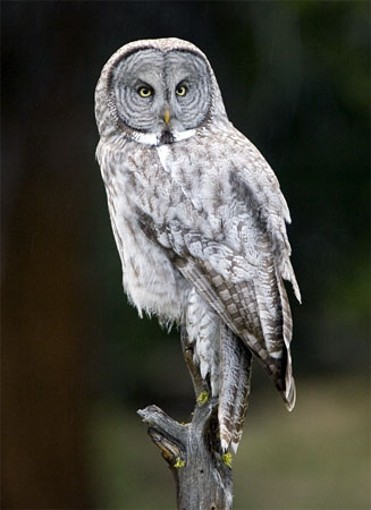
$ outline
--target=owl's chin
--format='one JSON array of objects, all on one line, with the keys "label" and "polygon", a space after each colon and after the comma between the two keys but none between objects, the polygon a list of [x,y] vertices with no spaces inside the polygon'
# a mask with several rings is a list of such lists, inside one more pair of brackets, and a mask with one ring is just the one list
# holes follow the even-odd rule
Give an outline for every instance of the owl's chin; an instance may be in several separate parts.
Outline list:
[{"label": "owl's chin", "polygon": [[139,131],[135,131],[126,135],[137,142],[145,145],[156,146],[168,145],[185,140],[195,135],[196,131],[195,129],[187,129],[182,131],[165,129],[161,132],[157,133],[144,133]]},{"label": "owl's chin", "polygon": [[166,144],[171,144],[175,142],[176,141],[174,136],[170,130],[168,129],[167,129],[163,131],[160,138],[160,143],[161,145]]}]

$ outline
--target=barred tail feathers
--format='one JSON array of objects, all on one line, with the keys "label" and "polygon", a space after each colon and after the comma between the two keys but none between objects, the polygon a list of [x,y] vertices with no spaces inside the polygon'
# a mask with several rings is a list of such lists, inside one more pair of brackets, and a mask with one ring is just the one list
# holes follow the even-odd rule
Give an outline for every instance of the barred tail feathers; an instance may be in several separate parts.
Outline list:
[{"label": "barred tail feathers", "polygon": [[222,449],[226,452],[230,446],[234,453],[236,452],[242,436],[245,417],[247,409],[251,383],[252,355],[250,351],[243,343],[227,326],[220,322],[220,343],[219,404],[218,414],[220,431],[220,437]]}]

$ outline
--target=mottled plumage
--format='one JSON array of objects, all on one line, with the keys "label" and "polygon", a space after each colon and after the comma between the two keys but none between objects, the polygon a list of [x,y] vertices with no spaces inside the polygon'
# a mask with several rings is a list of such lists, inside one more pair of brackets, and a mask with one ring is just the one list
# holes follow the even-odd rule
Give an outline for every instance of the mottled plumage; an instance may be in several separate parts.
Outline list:
[{"label": "mottled plumage", "polygon": [[202,376],[210,385],[213,395],[219,397],[219,421],[222,448],[237,448],[240,441],[249,392],[252,354],[260,361],[291,411],[295,402],[295,391],[290,350],[292,319],[283,279],[290,280],[299,301],[300,295],[290,260],[290,248],[284,223],[290,221],[288,208],[274,173],[256,147],[229,122],[214,74],[204,54],[192,44],[176,38],[139,41],[125,45],[112,56],[104,67],[96,89],[96,116],[100,137],[97,155],[106,189],[112,227],[123,267],[123,285],[130,300],[140,313],[156,314],[163,323],[176,323],[186,330],[189,340],[194,346],[194,357]]}]

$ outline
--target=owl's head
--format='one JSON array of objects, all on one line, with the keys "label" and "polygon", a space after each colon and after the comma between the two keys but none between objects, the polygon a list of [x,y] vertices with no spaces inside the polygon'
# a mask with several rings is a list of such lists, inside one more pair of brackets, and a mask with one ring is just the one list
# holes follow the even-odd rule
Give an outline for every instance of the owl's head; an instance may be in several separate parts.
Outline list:
[{"label": "owl's head", "polygon": [[121,132],[140,142],[155,145],[175,142],[192,136],[194,130],[207,124],[217,117],[221,120],[226,118],[225,110],[213,71],[205,55],[195,46],[189,42],[174,38],[138,41],[124,45],[111,57],[104,67],[96,88],[96,117],[100,135],[107,136]]}]

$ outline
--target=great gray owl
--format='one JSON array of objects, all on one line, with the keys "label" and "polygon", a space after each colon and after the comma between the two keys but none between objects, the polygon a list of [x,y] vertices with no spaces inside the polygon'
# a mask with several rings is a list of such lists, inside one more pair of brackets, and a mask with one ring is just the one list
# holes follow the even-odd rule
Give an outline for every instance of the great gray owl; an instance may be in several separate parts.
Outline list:
[{"label": "great gray owl", "polygon": [[123,45],[105,64],[96,88],[95,111],[100,138],[96,153],[106,188],[111,223],[122,265],[124,290],[140,313],[156,314],[162,323],[175,323],[184,329],[193,348],[194,361],[218,402],[218,416],[222,449],[236,449],[241,437],[249,393],[252,355],[262,364],[291,411],[295,402],[295,388],[290,351],[292,319],[283,279],[291,281],[298,301],[300,294],[290,260],[290,250],[285,223],[290,221],[289,211],[273,171],[255,146],[233,126],[228,119],[216,79],[206,56],[194,44],[175,38],[143,40]]}]

